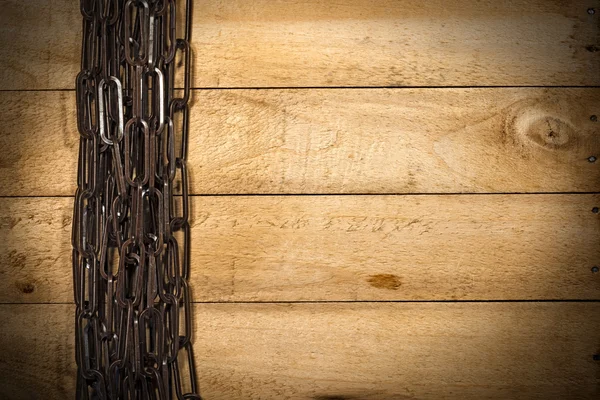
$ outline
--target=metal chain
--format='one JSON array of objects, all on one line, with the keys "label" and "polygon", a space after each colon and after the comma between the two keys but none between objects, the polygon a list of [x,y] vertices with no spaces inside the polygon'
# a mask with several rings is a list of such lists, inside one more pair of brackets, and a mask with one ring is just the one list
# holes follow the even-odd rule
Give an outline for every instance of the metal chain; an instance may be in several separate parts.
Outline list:
[{"label": "metal chain", "polygon": [[[80,135],[78,172],[72,233],[74,294],[76,306],[76,357],[78,368],[77,399],[199,399],[191,342],[191,316],[189,287],[190,236],[187,175],[188,103],[190,96],[190,60],[191,0],[80,0],[83,28],[81,70],[76,79],[77,120]],[[181,6],[185,14],[182,34],[178,37],[177,15]],[[175,91],[175,81],[183,74],[183,91]],[[181,198],[173,194],[181,183]],[[190,393],[183,394],[183,386],[190,388]]]}]

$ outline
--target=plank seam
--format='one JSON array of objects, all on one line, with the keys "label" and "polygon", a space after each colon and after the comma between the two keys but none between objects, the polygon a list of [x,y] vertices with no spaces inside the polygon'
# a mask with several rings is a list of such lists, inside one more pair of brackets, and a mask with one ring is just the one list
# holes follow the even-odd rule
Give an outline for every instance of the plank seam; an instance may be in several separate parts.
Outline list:
[{"label": "plank seam", "polygon": [[[497,85],[483,86],[479,85],[465,86],[436,86],[431,86],[281,86],[245,87],[192,87],[191,90],[198,91],[241,90],[314,90],[365,89],[464,89],[598,89],[600,86],[596,85],[591,86],[579,85]],[[43,88],[41,89],[0,89],[0,92],[74,92],[75,88]],[[175,90],[182,90],[182,87],[176,87]]]},{"label": "plank seam", "polygon": [[[486,192],[480,193],[458,192],[450,192],[448,193],[238,193],[201,194],[190,194],[189,197],[315,197],[336,196],[340,197],[353,196],[396,196],[400,197],[417,196],[507,196],[550,195],[600,195],[600,192]],[[56,198],[69,198],[73,199],[74,195],[33,195],[29,196],[9,195],[0,195],[0,199],[33,199]]]},{"label": "plank seam", "polygon": [[[310,300],[288,301],[283,300],[279,301],[192,301],[191,304],[328,304],[377,303],[434,303],[600,303],[600,299],[535,299],[521,300],[517,299],[499,300],[491,299],[493,300]],[[72,302],[22,302],[16,303],[4,302],[0,302],[0,306],[7,305],[76,305]]]}]

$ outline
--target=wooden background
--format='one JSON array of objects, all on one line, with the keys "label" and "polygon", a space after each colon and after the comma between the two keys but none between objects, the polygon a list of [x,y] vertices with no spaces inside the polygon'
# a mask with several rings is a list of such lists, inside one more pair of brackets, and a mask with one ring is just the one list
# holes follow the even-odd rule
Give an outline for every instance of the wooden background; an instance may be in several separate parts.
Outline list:
[{"label": "wooden background", "polygon": [[[426,2],[411,0],[195,0],[193,24],[193,94],[190,153],[192,204],[192,278],[196,360],[204,400],[272,399],[354,400],[457,399],[596,399],[600,397],[600,273],[594,273],[600,255],[600,169],[600,133],[600,3],[596,0],[433,0]],[[0,0],[0,399],[73,399],[75,379],[74,328],[69,239],[77,153],[73,82],[79,68],[81,18],[76,0]]]}]

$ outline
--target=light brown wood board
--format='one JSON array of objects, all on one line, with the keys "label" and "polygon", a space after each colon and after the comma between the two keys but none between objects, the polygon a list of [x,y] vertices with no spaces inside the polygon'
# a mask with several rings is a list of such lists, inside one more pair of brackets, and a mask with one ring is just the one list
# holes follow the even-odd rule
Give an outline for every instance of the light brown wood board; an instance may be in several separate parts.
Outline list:
[{"label": "light brown wood board", "polygon": [[[272,196],[194,197],[191,202],[192,214],[191,287],[194,301],[378,301],[411,300],[600,300],[600,274],[591,271],[600,261],[600,215],[591,211],[600,204],[599,195],[477,195],[429,196]],[[70,229],[72,210],[72,198],[0,198],[0,303],[51,303],[72,302]]]},{"label": "light brown wood board", "polygon": [[[589,14],[587,9],[599,6],[595,0],[549,1],[545,0],[526,0],[508,1],[486,0],[430,1],[402,0],[325,2],[318,0],[255,1],[235,0],[194,1],[192,34],[194,87],[338,87],[375,86],[575,86],[600,84],[600,59],[598,55],[599,13]],[[81,19],[77,0],[1,0],[0,5],[0,89],[73,89],[80,62]]]},{"label": "light brown wood board", "polygon": [[[194,304],[193,311],[195,357],[202,397],[208,400],[234,400],[263,399],[318,400],[495,399],[596,399],[600,394],[598,383],[600,365],[592,358],[599,348],[597,333],[600,328],[600,303],[347,303],[343,304]],[[16,400],[72,398],[75,382],[72,305],[1,305],[0,346],[2,353],[0,360],[0,398]]]},{"label": "light brown wood board", "polygon": [[[196,194],[433,193],[596,192],[600,181],[600,161],[590,162],[589,157],[600,158],[600,122],[594,122],[592,116],[600,113],[600,89],[513,89],[476,89],[224,90],[194,91],[190,127],[189,167],[191,192]],[[75,192],[78,137],[76,129],[74,93],[48,92],[0,92],[0,145],[4,149],[0,164],[0,196],[42,196],[71,195]]]}]

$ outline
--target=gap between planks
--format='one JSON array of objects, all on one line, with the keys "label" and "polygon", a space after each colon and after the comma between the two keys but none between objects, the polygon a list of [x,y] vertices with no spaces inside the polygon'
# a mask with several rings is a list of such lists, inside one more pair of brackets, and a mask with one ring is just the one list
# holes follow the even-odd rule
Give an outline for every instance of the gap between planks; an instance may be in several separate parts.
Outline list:
[{"label": "gap between planks", "polygon": [[[469,86],[280,86],[282,87],[275,86],[263,87],[253,86],[245,87],[241,86],[237,87],[193,87],[189,90],[198,91],[216,91],[239,90],[333,90],[346,89],[350,90],[369,89],[377,90],[382,89],[404,89],[408,90],[415,89],[446,89],[450,90],[455,89],[596,89],[600,87],[596,85],[487,85],[473,85]],[[74,92],[75,88],[47,88],[45,89],[0,89],[0,92]],[[182,90],[182,87],[175,87],[174,90]]]},{"label": "gap between planks", "polygon": [[[533,299],[516,299],[504,300],[489,299],[485,300],[319,300],[311,301],[305,300],[283,301],[191,301],[191,304],[255,304],[259,305],[263,304],[267,305],[272,304],[276,305],[279,304],[351,304],[355,303],[360,304],[364,304],[368,303],[372,304],[407,303],[418,304],[441,303],[535,303],[600,303],[600,300],[594,299],[541,299],[537,300]],[[16,303],[0,302],[0,306],[38,305],[71,305],[75,306],[75,302],[20,302]]]},{"label": "gap between planks", "polygon": [[[492,192],[486,193],[472,192],[465,192],[447,193],[442,192],[438,193],[245,193],[189,194],[188,197],[313,197],[342,196],[346,197],[355,196],[392,196],[401,197],[424,196],[492,196],[503,195],[520,196],[543,195],[600,195],[600,192]],[[11,195],[0,195],[0,199],[17,199],[21,198],[25,199],[62,198],[74,198],[74,195],[45,195],[41,196],[33,195],[29,196]],[[176,197],[182,196],[178,193]]]}]

